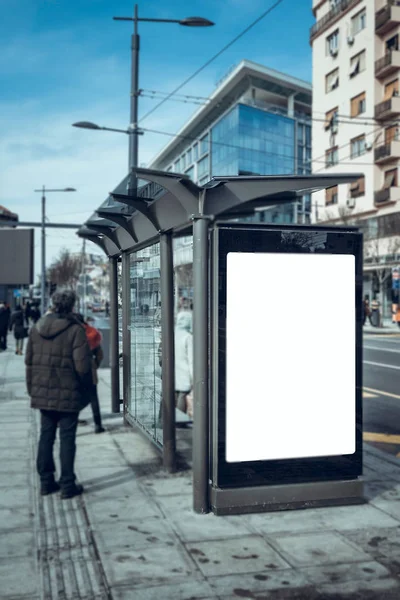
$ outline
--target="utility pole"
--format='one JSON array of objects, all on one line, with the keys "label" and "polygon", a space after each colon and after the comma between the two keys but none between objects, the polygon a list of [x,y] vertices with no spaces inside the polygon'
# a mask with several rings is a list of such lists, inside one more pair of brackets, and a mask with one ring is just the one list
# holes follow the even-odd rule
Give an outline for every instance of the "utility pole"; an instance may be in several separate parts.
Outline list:
[{"label": "utility pole", "polygon": [[42,189],[42,197],[41,201],[42,205],[41,230],[41,300],[42,314],[44,315],[46,311],[47,307],[46,300],[46,236],[45,229],[46,207],[45,187],[43,184]]},{"label": "utility pole", "polygon": [[86,320],[87,312],[86,295],[87,295],[86,272],[86,240],[84,237],[83,241],[82,256],[82,267],[83,287],[82,298],[83,296],[82,302],[83,306],[82,307],[82,311],[84,319]]}]

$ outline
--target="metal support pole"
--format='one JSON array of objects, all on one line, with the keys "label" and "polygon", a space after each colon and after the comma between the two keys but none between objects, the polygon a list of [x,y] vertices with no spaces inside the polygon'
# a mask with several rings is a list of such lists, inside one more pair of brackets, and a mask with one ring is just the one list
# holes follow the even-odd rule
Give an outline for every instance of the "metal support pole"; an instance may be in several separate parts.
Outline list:
[{"label": "metal support pole", "polygon": [[119,373],[119,336],[118,313],[118,283],[117,258],[109,258],[110,274],[110,355],[111,377],[111,393],[112,405],[111,409],[113,413],[120,413],[120,396]]},{"label": "metal support pole", "polygon": [[83,316],[86,321],[87,313],[87,304],[86,299],[87,293],[86,272],[86,241],[87,240],[83,239],[82,259],[82,263],[83,285]]},{"label": "metal support pole", "polygon": [[130,255],[124,252],[122,255],[122,322],[123,368],[123,388],[124,410],[129,405],[130,401],[131,391],[130,387],[131,379],[131,309],[130,286]]},{"label": "metal support pole", "polygon": [[139,83],[139,62],[140,40],[138,33],[138,5],[136,4],[134,8],[134,33],[131,39],[131,91],[130,114],[129,154],[129,169],[131,174],[128,185],[128,195],[135,195],[137,191],[137,179],[132,173],[132,169],[138,166],[138,105]]},{"label": "metal support pole", "polygon": [[163,427],[163,465],[170,472],[174,472],[176,468],[176,440],[175,417],[175,388],[174,365],[174,294],[173,251],[172,235],[168,233],[160,236],[161,297],[161,332],[162,354],[162,405]]},{"label": "metal support pole", "polygon": [[42,263],[41,268],[42,272],[41,277],[41,302],[42,312],[43,316],[46,311],[47,306],[46,301],[46,244],[45,229],[46,207],[45,186],[43,186],[42,191],[42,208],[41,231],[41,261]]},{"label": "metal support pole", "polygon": [[208,230],[209,220],[204,217],[195,217],[193,224],[193,283],[194,287],[193,306],[194,363],[194,404],[193,427],[193,508],[196,513],[209,513],[209,409],[208,386],[208,307],[209,285],[208,260]]}]

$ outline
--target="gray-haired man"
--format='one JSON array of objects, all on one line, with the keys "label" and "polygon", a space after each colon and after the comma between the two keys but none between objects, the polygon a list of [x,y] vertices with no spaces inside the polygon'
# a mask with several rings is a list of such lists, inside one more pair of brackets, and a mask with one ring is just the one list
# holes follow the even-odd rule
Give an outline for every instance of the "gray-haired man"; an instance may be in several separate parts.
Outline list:
[{"label": "gray-haired man", "polygon": [[[61,498],[71,498],[82,493],[83,487],[75,483],[74,465],[76,446],[75,442],[79,411],[90,401],[89,389],[92,384],[92,355],[86,337],[85,330],[72,313],[76,299],[75,292],[68,290],[56,292],[52,298],[52,314],[46,314],[31,330],[25,357],[27,390],[31,398],[31,407],[41,410],[41,429],[37,459],[37,468],[40,478],[42,496],[61,490]],[[54,478],[55,468],[53,456],[53,448],[58,425],[60,432],[60,452],[61,474],[58,484]]]}]

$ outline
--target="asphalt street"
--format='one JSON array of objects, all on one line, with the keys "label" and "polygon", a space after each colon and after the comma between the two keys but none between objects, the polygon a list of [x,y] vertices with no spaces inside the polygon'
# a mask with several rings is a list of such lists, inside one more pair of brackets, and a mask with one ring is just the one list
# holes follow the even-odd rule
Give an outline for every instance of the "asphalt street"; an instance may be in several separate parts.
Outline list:
[{"label": "asphalt street", "polygon": [[363,408],[364,430],[364,440],[385,451],[395,455],[400,454],[400,334],[395,335],[364,335],[363,356],[363,379],[364,395]]}]

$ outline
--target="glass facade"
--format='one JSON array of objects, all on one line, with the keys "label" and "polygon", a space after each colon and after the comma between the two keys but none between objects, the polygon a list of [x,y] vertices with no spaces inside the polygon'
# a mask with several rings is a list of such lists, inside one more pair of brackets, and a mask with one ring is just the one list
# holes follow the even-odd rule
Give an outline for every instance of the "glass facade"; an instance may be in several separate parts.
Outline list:
[{"label": "glass facade", "polygon": [[161,342],[161,306],[160,283],[160,243],[130,254],[130,305],[131,361],[130,397],[127,407],[128,413],[146,432],[157,444],[162,445],[163,439],[161,411],[161,399],[162,395],[161,372],[159,353]]}]

